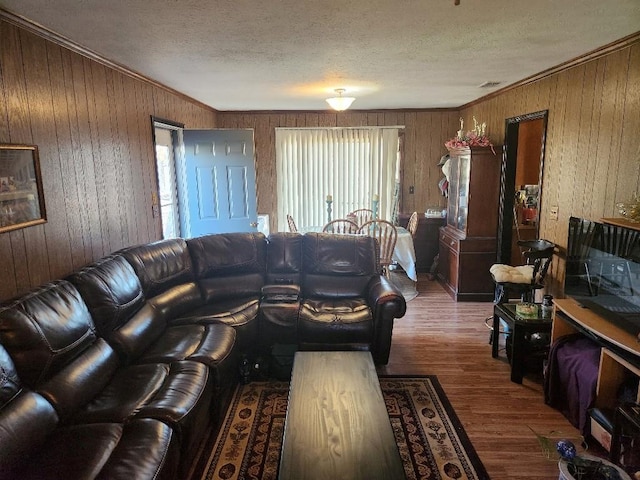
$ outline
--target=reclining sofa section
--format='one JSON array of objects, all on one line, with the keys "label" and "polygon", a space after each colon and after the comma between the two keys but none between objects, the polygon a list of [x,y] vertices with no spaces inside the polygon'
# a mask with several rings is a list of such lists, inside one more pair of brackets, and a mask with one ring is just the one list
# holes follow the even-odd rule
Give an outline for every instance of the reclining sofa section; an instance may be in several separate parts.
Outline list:
[{"label": "reclining sofa section", "polygon": [[348,235],[275,233],[267,239],[260,233],[231,233],[205,236],[188,240],[172,239],[127,248],[102,259],[62,279],[54,281],[0,307],[0,478],[55,478],[162,479],[185,478],[210,425],[217,429],[239,376],[239,356],[263,354],[275,343],[291,343],[302,349],[370,349],[376,364],[387,364],[394,319],[404,316],[406,305],[401,293],[380,274],[378,247],[374,238]]}]

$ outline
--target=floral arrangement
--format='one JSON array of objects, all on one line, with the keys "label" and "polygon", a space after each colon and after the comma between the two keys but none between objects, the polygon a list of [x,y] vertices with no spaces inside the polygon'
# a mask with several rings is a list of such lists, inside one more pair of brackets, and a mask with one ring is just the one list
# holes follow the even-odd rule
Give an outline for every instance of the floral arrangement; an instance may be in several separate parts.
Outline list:
[{"label": "floral arrangement", "polygon": [[445,146],[449,148],[472,147],[476,146],[493,147],[493,146],[486,134],[486,123],[479,124],[474,116],[473,118],[474,126],[473,130],[468,131],[464,134],[464,120],[460,117],[460,130],[457,131],[457,136],[445,142]]},{"label": "floral arrangement", "polygon": [[640,223],[640,196],[637,192],[633,194],[632,199],[626,202],[622,202],[616,203],[616,207],[618,211],[623,217],[631,222],[636,223]]},{"label": "floral arrangement", "polygon": [[[628,479],[628,476],[622,476],[616,468],[597,458],[579,454],[575,445],[571,440],[565,439],[558,440],[554,447],[552,437],[556,432],[552,432],[548,435],[543,435],[536,433],[531,427],[527,427],[533,432],[536,437],[544,455],[551,460],[554,456],[553,453],[554,449],[556,453],[555,457],[566,463],[568,472],[575,480],[621,480]],[[566,478],[562,474],[560,478]],[[583,438],[580,443],[584,444]]]}]

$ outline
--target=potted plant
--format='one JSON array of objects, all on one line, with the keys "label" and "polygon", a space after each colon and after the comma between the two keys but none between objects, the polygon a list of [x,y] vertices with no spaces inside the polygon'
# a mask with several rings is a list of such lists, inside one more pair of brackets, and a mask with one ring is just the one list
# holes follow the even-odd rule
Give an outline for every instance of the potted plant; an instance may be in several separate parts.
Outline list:
[{"label": "potted plant", "polygon": [[[631,477],[619,467],[606,460],[583,452],[578,453],[575,444],[570,440],[564,438],[557,441],[554,446],[554,440],[550,437],[557,432],[552,432],[547,436],[539,434],[529,427],[536,436],[544,454],[549,458],[558,458],[559,476],[559,480],[631,480]],[[579,443],[584,444],[584,440]]]}]

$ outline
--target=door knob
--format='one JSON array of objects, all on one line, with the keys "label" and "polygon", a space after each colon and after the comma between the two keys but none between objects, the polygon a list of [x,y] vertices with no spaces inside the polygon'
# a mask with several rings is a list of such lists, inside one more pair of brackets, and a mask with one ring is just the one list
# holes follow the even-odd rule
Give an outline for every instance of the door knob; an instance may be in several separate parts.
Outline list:
[{"label": "door knob", "polygon": [[251,222],[250,225],[251,227],[256,228],[258,227],[258,223],[256,222]]}]

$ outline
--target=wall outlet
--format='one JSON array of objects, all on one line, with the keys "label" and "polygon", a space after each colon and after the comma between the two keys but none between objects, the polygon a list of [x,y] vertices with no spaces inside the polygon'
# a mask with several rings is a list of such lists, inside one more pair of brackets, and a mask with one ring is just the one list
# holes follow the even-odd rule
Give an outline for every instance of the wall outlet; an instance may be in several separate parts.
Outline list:
[{"label": "wall outlet", "polygon": [[558,206],[552,206],[551,208],[550,206],[549,216],[550,220],[554,220],[557,221],[558,219]]}]

